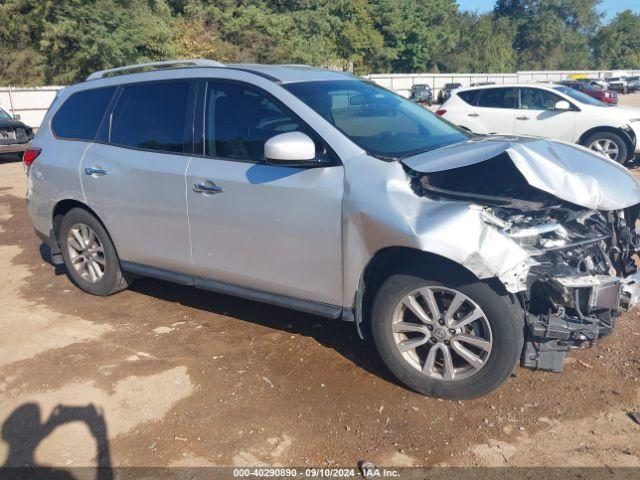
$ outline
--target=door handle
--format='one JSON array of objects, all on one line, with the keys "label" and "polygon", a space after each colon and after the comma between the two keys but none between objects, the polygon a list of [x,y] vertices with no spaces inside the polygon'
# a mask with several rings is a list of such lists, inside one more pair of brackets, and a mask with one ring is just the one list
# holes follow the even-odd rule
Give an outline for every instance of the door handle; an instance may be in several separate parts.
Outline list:
[{"label": "door handle", "polygon": [[198,193],[213,194],[221,193],[225,190],[221,187],[212,182],[206,183],[200,182],[193,184],[193,191]]},{"label": "door handle", "polygon": [[520,116],[515,118],[518,120],[529,120],[529,117],[527,116]]},{"label": "door handle", "polygon": [[470,117],[479,117],[480,115],[476,113],[471,113],[467,115]]},{"label": "door handle", "polygon": [[102,176],[107,175],[107,171],[104,169],[96,167],[88,167],[84,169],[85,174],[91,176]]}]

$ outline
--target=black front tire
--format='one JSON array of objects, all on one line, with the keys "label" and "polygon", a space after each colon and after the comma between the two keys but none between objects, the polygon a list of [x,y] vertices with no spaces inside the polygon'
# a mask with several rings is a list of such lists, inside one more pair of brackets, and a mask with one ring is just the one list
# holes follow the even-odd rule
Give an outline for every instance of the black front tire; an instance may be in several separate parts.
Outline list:
[{"label": "black front tire", "polygon": [[582,145],[588,148],[597,141],[609,140],[615,143],[618,150],[618,155],[615,161],[623,165],[627,161],[629,154],[628,146],[620,134],[609,131],[599,131],[601,132],[596,132],[588,136],[582,143]]},{"label": "black front tire", "polygon": [[[102,296],[108,296],[127,288],[133,282],[133,275],[127,272],[122,271],[117,253],[109,235],[104,227],[96,217],[86,210],[81,208],[75,208],[68,211],[62,219],[58,236],[64,262],[68,276],[75,285],[84,291],[93,295]],[[95,282],[88,281],[80,274],[72,264],[68,241],[69,233],[72,227],[79,224],[88,226],[94,232],[100,243],[104,252],[104,273],[100,280]]]},{"label": "black front tire", "polygon": [[[374,299],[371,316],[373,338],[377,349],[383,361],[398,380],[411,389],[428,396],[456,400],[470,399],[482,396],[498,388],[511,374],[521,355],[524,339],[524,321],[508,297],[503,297],[486,284],[480,281],[458,280],[453,276],[445,279],[434,280],[420,274],[395,274],[388,278],[378,290]],[[492,331],[493,341],[492,349],[483,367],[470,376],[457,380],[447,380],[432,378],[416,368],[407,361],[400,352],[393,337],[392,326],[395,308],[407,294],[425,286],[441,286],[457,290],[474,301],[483,311]]]}]

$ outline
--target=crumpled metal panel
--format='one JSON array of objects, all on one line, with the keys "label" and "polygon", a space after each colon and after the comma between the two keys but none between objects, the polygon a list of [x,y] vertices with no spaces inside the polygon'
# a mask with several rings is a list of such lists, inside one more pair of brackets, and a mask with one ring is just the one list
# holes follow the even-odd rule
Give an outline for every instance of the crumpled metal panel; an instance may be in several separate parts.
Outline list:
[{"label": "crumpled metal panel", "polygon": [[467,268],[479,278],[499,277],[509,291],[516,292],[524,289],[524,279],[529,267],[533,263],[528,253],[514,242],[483,221],[482,209],[470,203],[443,199],[435,200],[419,196],[412,190],[408,176],[399,162],[385,162],[363,155],[349,159],[349,168],[345,169],[345,189],[343,205],[344,298],[345,306],[351,306],[363,271],[375,254],[386,247],[406,247],[435,254],[451,260]]},{"label": "crumpled metal panel", "polygon": [[454,169],[486,161],[506,152],[530,185],[568,202],[591,209],[608,211],[622,209],[640,203],[640,185],[626,168],[611,160],[578,145],[527,137],[484,137],[428,152],[403,160],[404,164],[416,171],[428,173]]}]

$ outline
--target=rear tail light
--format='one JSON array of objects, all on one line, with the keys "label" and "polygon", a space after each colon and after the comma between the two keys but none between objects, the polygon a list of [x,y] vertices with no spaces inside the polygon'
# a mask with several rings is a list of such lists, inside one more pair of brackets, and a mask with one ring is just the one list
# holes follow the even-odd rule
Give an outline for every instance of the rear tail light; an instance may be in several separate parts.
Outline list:
[{"label": "rear tail light", "polygon": [[27,172],[35,160],[40,154],[41,153],[41,149],[35,148],[30,148],[25,151],[23,155],[23,164]]},{"label": "rear tail light", "polygon": [[447,110],[445,109],[437,109],[435,113],[440,116],[441,116],[445,114]]}]

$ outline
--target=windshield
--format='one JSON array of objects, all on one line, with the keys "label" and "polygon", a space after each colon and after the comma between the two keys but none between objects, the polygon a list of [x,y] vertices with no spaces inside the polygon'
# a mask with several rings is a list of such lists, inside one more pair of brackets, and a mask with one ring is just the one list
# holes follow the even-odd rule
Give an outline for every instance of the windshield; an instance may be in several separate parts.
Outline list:
[{"label": "windshield", "polygon": [[0,119],[11,119],[12,117],[5,111],[1,108],[0,109]]},{"label": "windshield", "polygon": [[607,106],[609,105],[595,98],[581,92],[570,87],[564,86],[558,86],[553,88],[561,92],[579,102],[584,104],[596,106]]},{"label": "windshield", "polygon": [[284,87],[333,125],[352,141],[370,154],[383,159],[399,159],[452,144],[467,140],[470,136],[437,116],[428,110],[387,90],[372,83],[354,80],[339,80],[337,81],[320,81],[285,84]]}]

